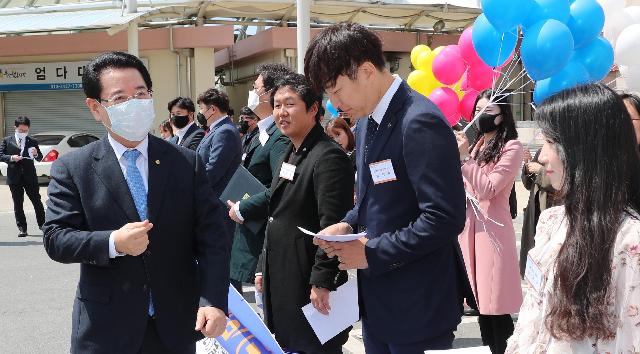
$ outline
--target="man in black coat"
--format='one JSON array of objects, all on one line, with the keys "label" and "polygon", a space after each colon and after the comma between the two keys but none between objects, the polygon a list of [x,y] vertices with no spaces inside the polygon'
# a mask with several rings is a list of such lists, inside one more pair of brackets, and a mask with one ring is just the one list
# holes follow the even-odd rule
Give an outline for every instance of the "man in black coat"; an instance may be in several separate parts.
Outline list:
[{"label": "man in black coat", "polygon": [[45,215],[44,210],[39,190],[36,172],[34,164],[34,160],[41,161],[43,157],[36,140],[28,136],[30,125],[30,120],[26,117],[18,117],[15,121],[15,134],[4,138],[0,146],[0,161],[7,163],[7,170],[6,183],[9,185],[14,205],[14,211],[16,222],[19,232],[18,237],[25,237],[27,234],[27,223],[23,208],[24,196],[25,191],[33,205],[36,213],[36,219],[40,229],[44,223]]},{"label": "man in black coat", "polygon": [[170,119],[171,123],[175,128],[173,137],[169,139],[170,142],[187,148],[191,150],[195,151],[205,136],[205,131],[196,125],[194,121],[195,111],[195,106],[192,100],[187,97],[177,97],[169,102],[167,107],[170,113]]},{"label": "man in black coat", "polygon": [[339,272],[337,259],[329,259],[323,251],[313,244],[313,238],[299,231],[298,226],[316,232],[338,221],[353,206],[353,170],[350,160],[340,146],[325,134],[319,123],[322,97],[311,89],[303,75],[293,74],[278,83],[271,98],[274,108],[274,118],[280,130],[291,139],[292,145],[288,148],[271,184],[268,201],[259,207],[263,215],[269,216],[262,260],[265,320],[280,344],[289,351],[309,353],[342,353],[341,347],[348,339],[348,328],[322,346],[300,309],[311,301],[314,307],[322,313],[327,313],[330,293],[346,280],[346,272]]}]

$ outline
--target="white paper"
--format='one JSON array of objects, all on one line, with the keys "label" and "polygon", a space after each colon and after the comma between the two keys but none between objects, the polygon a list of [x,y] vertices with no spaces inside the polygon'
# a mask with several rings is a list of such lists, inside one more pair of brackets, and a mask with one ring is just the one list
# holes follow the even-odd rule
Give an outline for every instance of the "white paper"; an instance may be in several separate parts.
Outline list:
[{"label": "white paper", "polygon": [[330,293],[329,301],[331,309],[328,316],[317,311],[311,303],[301,308],[304,314],[322,345],[359,320],[359,311],[357,282],[356,278],[352,278],[336,290]]},{"label": "white paper", "polygon": [[490,348],[487,346],[482,346],[478,347],[471,347],[454,349],[446,350],[428,350],[424,352],[427,354],[491,354]]},{"label": "white paper", "polygon": [[319,238],[326,241],[341,242],[346,242],[356,240],[362,237],[366,237],[366,232],[356,234],[334,235],[325,235],[314,233],[301,227],[298,227],[299,230],[308,235]]}]

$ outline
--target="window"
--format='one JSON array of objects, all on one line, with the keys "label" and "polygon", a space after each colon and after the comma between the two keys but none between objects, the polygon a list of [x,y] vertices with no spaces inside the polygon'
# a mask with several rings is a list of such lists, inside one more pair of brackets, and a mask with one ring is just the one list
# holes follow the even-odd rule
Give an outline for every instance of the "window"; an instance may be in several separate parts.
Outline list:
[{"label": "window", "polygon": [[84,134],[82,135],[76,135],[69,138],[68,143],[70,147],[77,148],[84,146],[92,142],[99,140],[98,138],[92,135]]},{"label": "window", "polygon": [[61,135],[36,134],[31,137],[37,141],[40,146],[49,146],[56,145],[60,143],[64,137],[65,136]]}]

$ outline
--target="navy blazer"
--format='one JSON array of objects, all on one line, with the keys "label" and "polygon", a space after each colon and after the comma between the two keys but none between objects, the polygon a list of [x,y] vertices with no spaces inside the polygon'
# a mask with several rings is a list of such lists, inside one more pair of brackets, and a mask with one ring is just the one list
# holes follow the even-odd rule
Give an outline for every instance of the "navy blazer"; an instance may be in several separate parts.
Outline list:
[{"label": "navy blazer", "polygon": [[198,155],[204,163],[207,178],[217,200],[223,192],[231,178],[241,163],[242,153],[242,145],[239,133],[236,127],[233,123],[230,118],[226,117],[221,122],[210,128],[209,132],[201,142],[196,151]]},{"label": "navy blazer", "polygon": [[29,150],[31,147],[35,147],[37,151],[37,156],[33,156],[36,161],[40,161],[44,158],[40,149],[37,140],[27,136],[25,142],[25,147],[21,154],[21,149],[17,144],[14,134],[3,139],[0,145],[0,161],[7,163],[7,170],[6,183],[9,185],[24,183],[23,184],[38,184],[36,169],[35,171],[34,160],[28,159],[23,159],[17,162],[11,161],[11,155],[20,155],[25,157],[29,157]]},{"label": "navy blazer", "polygon": [[198,126],[194,122],[187,130],[182,140],[178,143],[179,136],[175,135],[168,140],[173,143],[187,148],[191,150],[195,151],[203,139],[205,135],[205,131]]},{"label": "navy blazer", "polygon": [[[226,311],[229,275],[230,238],[220,231],[226,214],[220,203],[212,203],[213,193],[207,182],[202,163],[193,151],[174,145],[154,136],[149,136],[148,153],[148,218],[154,227],[149,231],[150,244],[143,255],[109,258],[109,235],[127,223],[140,221],[134,202],[113,149],[105,135],[101,140],[64,155],[53,163],[48,191],[49,196],[44,227],[44,247],[53,260],[63,263],[80,263],[80,276],[73,308],[71,347],[71,353],[138,353],[147,327],[149,296],[151,291],[155,308],[157,329],[165,345],[174,352],[191,351],[202,334],[194,331],[197,310],[199,306],[214,306]],[[167,192],[178,189],[179,193]]]},{"label": "navy blazer", "polygon": [[[412,90],[403,82],[393,97],[371,145],[365,162],[364,145],[368,122],[365,118],[359,121],[357,132],[357,203],[344,220],[355,229],[366,229],[368,240],[365,250],[369,268],[358,272],[362,316],[367,322],[367,328],[376,336],[389,343],[411,343],[442,335],[447,331],[454,330],[459,323],[462,312],[463,293],[470,293],[457,238],[465,223],[465,196],[456,141],[451,129],[436,106],[422,95]],[[373,185],[369,164],[390,159],[396,176],[395,181]]]}]

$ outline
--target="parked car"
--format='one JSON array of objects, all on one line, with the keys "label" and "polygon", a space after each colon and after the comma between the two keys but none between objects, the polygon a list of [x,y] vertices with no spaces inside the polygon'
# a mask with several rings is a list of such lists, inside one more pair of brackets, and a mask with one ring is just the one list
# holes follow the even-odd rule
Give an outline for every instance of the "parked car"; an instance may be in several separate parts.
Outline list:
[{"label": "parked car", "polygon": [[[61,156],[69,152],[100,139],[91,133],[82,132],[60,131],[53,131],[51,132],[44,132],[31,135],[33,139],[37,140],[43,156],[42,162],[34,161],[36,172],[39,177],[44,177],[49,178],[51,166],[54,161]],[[0,172],[5,177],[7,173],[7,164],[0,161]]]}]

